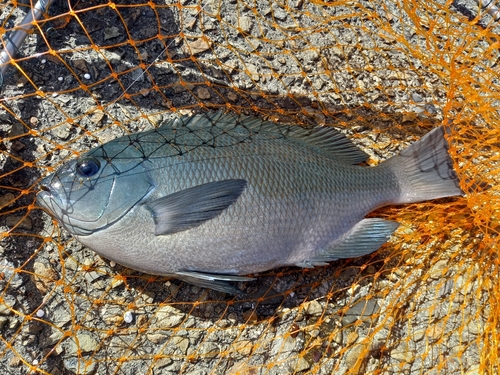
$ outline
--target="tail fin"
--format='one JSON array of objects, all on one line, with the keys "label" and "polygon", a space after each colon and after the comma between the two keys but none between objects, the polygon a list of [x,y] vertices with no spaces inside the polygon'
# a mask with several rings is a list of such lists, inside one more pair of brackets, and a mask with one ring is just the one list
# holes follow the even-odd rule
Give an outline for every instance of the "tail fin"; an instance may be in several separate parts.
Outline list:
[{"label": "tail fin", "polygon": [[400,195],[397,203],[409,203],[422,201],[444,197],[454,196],[464,194],[459,186],[458,178],[453,168],[453,163],[448,152],[449,146],[447,141],[444,136],[446,128],[442,126],[431,131],[418,141],[412,144],[398,155],[391,158],[382,164],[392,169],[392,170],[399,182],[400,188]]}]

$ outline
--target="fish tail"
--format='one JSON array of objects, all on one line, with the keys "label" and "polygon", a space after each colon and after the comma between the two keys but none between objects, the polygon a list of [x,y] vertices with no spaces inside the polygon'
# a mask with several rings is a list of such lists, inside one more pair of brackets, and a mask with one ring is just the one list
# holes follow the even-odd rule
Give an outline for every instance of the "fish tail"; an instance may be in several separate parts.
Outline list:
[{"label": "fish tail", "polygon": [[445,132],[449,129],[442,126],[433,130],[401,152],[400,154],[391,158],[382,164],[391,169],[398,180],[400,189],[399,194],[399,198],[395,203],[408,203],[417,202],[445,197],[461,195],[464,193],[459,186],[459,180],[457,175],[453,168],[453,162],[448,152],[449,145],[445,137]]}]

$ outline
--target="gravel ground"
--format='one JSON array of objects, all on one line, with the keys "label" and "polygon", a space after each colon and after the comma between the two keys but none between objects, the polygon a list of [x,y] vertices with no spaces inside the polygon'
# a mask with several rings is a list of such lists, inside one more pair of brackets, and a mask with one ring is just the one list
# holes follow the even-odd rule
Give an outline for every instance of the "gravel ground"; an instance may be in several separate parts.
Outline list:
[{"label": "gravel ground", "polygon": [[[389,157],[442,121],[449,83],[443,73],[418,51],[430,51],[425,32],[416,33],[408,16],[392,3],[359,2],[357,6],[322,6],[297,0],[284,7],[277,3],[259,2],[253,9],[238,1],[203,1],[202,17],[195,1],[182,0],[183,8],[140,6],[119,9],[119,13],[97,1],[74,5],[78,19],[57,16],[68,12],[67,3],[54,3],[49,12],[52,18],[42,24],[44,38],[38,33],[30,34],[20,50],[20,66],[27,76],[9,68],[1,89],[0,132],[2,139],[0,198],[2,232],[11,232],[0,241],[0,333],[0,372],[16,375],[30,373],[77,374],[210,374],[370,373],[379,368],[383,374],[478,372],[484,322],[489,313],[488,295],[481,292],[480,269],[460,248],[466,243],[469,250],[482,239],[446,224],[447,239],[425,239],[425,214],[432,204],[401,209],[402,230],[386,249],[361,259],[342,261],[314,270],[283,269],[264,274],[255,281],[239,285],[249,295],[236,298],[164,278],[145,275],[108,262],[75,241],[40,210],[33,207],[35,186],[43,174],[68,158],[126,133],[149,129],[175,116],[213,109],[227,109],[305,125],[318,124],[336,125],[369,154],[373,165]],[[3,7],[1,21],[7,29],[21,22],[26,8]],[[457,17],[477,14],[475,2],[455,2]],[[439,20],[446,13],[436,7],[432,16]],[[489,46],[479,40],[477,52]],[[47,41],[58,56],[48,54]],[[423,10],[422,20],[432,17]],[[82,10],[97,5],[96,11]]]}]

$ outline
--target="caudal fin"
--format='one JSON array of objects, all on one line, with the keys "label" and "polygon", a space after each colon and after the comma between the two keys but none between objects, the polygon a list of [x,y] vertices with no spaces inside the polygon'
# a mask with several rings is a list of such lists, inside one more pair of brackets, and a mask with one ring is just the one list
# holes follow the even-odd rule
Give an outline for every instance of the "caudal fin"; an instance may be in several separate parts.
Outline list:
[{"label": "caudal fin", "polygon": [[399,181],[400,189],[400,194],[398,203],[408,203],[417,202],[445,197],[460,195],[463,193],[459,186],[458,178],[453,168],[453,163],[448,153],[449,145],[444,136],[446,128],[442,126],[433,130],[403,151],[398,155],[391,158],[384,163],[388,167],[392,169],[396,177]]}]

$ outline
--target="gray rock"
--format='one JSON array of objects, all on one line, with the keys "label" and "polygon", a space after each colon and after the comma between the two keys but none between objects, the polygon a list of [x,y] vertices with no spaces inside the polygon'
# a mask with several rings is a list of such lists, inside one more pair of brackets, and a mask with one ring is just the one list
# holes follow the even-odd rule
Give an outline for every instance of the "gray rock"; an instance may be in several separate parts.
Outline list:
[{"label": "gray rock", "polygon": [[165,374],[177,374],[180,372],[181,368],[181,362],[177,360],[176,361],[172,361],[171,364],[163,368],[166,371]]},{"label": "gray rock", "polygon": [[478,364],[471,366],[468,372],[466,373],[469,375],[478,375],[482,374],[482,373],[480,369],[480,365]]},{"label": "gray rock", "polygon": [[8,320],[8,318],[4,316],[0,316],[0,331],[1,331],[5,324]]},{"label": "gray rock", "polygon": [[51,313],[52,317],[52,321],[56,326],[57,327],[63,327],[69,323],[71,322],[72,317],[70,312],[65,310],[63,309],[65,308],[59,308]]},{"label": "gray rock", "polygon": [[100,277],[103,276],[102,273],[100,273],[96,271],[89,271],[84,274],[85,278],[88,283],[92,283]]},{"label": "gray rock", "polygon": [[281,21],[283,21],[287,19],[288,17],[288,13],[283,10],[283,9],[278,7],[274,7],[274,13],[273,13],[275,18]]},{"label": "gray rock", "polygon": [[380,310],[380,307],[376,301],[377,300],[371,299],[369,300],[361,299],[352,306],[345,314],[341,319],[343,325],[347,325],[352,324],[358,320],[358,319],[366,323],[370,321],[375,318],[374,315],[377,315]]},{"label": "gray rock", "polygon": [[343,344],[343,340],[344,334],[343,336],[343,331],[339,329],[335,335],[333,339],[333,341],[339,345],[341,345]]},{"label": "gray rock", "polygon": [[75,355],[79,350],[84,353],[87,352],[93,352],[99,344],[94,337],[88,334],[84,333],[77,333],[75,337],[71,338],[68,345],[67,349],[69,354]]},{"label": "gray rock", "polygon": [[17,329],[20,323],[19,318],[12,318],[8,320],[8,328],[12,330]]},{"label": "gray rock", "polygon": [[8,194],[1,195],[0,198],[0,209],[6,206],[8,206],[14,203],[15,195],[11,193],[6,193]]},{"label": "gray rock", "polygon": [[51,346],[59,342],[64,335],[65,334],[61,331],[54,328],[52,328],[53,330],[52,334],[46,339],[44,345],[47,346]]},{"label": "gray rock", "polygon": [[205,342],[198,347],[198,351],[203,357],[208,358],[213,358],[218,357],[221,351],[220,346],[213,342]]},{"label": "gray rock", "polygon": [[165,328],[170,328],[178,326],[185,318],[185,314],[171,306],[167,305],[162,307],[157,311],[156,315],[156,319],[153,326]]},{"label": "gray rock", "polygon": [[84,358],[71,357],[64,360],[63,359],[63,363],[65,368],[73,373],[84,375],[92,375],[96,373],[98,363],[95,361],[91,361],[87,362]]},{"label": "gray rock", "polygon": [[164,334],[158,333],[150,333],[152,334],[147,334],[146,336],[148,340],[156,344],[159,344],[165,342],[168,338],[168,336]]},{"label": "gray rock", "polygon": [[[23,284],[23,280],[20,276],[18,272],[16,272],[16,268],[13,263],[9,262],[6,258],[0,261],[0,273],[3,273],[3,279],[9,281],[9,286],[13,289],[19,288]],[[11,307],[15,306],[16,300],[14,296],[6,294],[3,298],[3,303],[4,304],[0,303],[0,315],[5,308],[6,307],[2,308],[2,305],[5,304]]]},{"label": "gray rock", "polygon": [[242,16],[240,17],[239,18],[239,26],[242,32],[247,33],[249,33],[251,30],[253,23],[253,19],[247,16]]},{"label": "gray rock", "polygon": [[411,96],[412,100],[415,102],[422,102],[423,98],[420,94],[416,93],[412,93]]},{"label": "gray rock", "polygon": [[253,80],[257,82],[260,80],[258,69],[254,64],[249,63],[245,65],[252,79]]},{"label": "gray rock", "polygon": [[435,263],[431,268],[429,272],[430,273],[430,277],[436,280],[441,278],[444,277],[447,272],[449,265],[449,261],[447,260],[442,259]]},{"label": "gray rock", "polygon": [[314,300],[305,304],[304,309],[306,313],[307,314],[313,316],[319,316],[322,314],[323,310],[323,308],[319,302],[315,300]]},{"label": "gray rock", "polygon": [[156,369],[160,369],[169,365],[173,363],[173,361],[172,359],[168,357],[164,357],[154,362],[154,368]]},{"label": "gray rock", "polygon": [[311,365],[309,362],[302,357],[299,357],[294,365],[291,369],[294,373],[299,373],[306,370],[310,369]]},{"label": "gray rock", "polygon": [[483,323],[480,321],[476,320],[472,320],[468,325],[467,327],[467,331],[472,334],[474,335],[478,335],[481,332],[483,332],[483,326],[482,328]]},{"label": "gray rock", "polygon": [[179,336],[172,338],[172,343],[176,345],[181,352],[185,355],[186,354],[190,344],[189,339],[182,337],[177,337]]},{"label": "gray rock", "polygon": [[208,371],[199,369],[195,369],[195,370],[189,372],[190,375],[204,375],[208,374]]},{"label": "gray rock", "polygon": [[431,115],[434,116],[438,114],[439,112],[438,108],[434,105],[431,103],[427,104],[424,107],[426,111],[427,112]]},{"label": "gray rock", "polygon": [[205,100],[210,99],[211,95],[210,90],[206,88],[202,87],[197,90],[197,94],[200,99]]},{"label": "gray rock", "polygon": [[348,368],[353,368],[362,354],[366,349],[364,345],[360,344],[356,344],[346,353],[345,357],[345,361]]},{"label": "gray rock", "polygon": [[298,341],[290,336],[285,337],[287,338],[277,338],[273,340],[272,346],[269,351],[269,355],[274,358],[283,357],[289,357],[294,350]]},{"label": "gray rock", "polygon": [[194,55],[204,52],[210,49],[210,43],[204,39],[200,38],[192,42],[188,43],[189,48],[188,52],[190,52]]},{"label": "gray rock", "polygon": [[63,125],[58,126],[52,130],[52,134],[58,138],[62,140],[67,140],[70,136],[70,129],[69,125],[67,125],[63,124]]},{"label": "gray rock", "polygon": [[232,344],[231,349],[241,355],[245,357],[251,354],[251,353],[253,349],[253,343],[249,340],[240,340],[242,341],[237,341]]},{"label": "gray rock", "polygon": [[120,29],[118,27],[114,26],[104,29],[104,40],[108,40],[119,36],[121,35]]},{"label": "gray rock", "polygon": [[[0,303],[0,315],[12,315],[12,310],[14,306],[16,301],[15,301],[14,297],[10,296],[11,295],[6,295]],[[0,272],[2,271],[2,267],[0,265]]]},{"label": "gray rock", "polygon": [[31,220],[29,216],[19,215],[10,215],[6,217],[6,225],[10,228],[12,228],[16,226],[16,229],[32,230],[32,224]]},{"label": "gray rock", "polygon": [[131,73],[131,77],[134,82],[143,82],[144,80],[144,71],[140,68],[135,68]]},{"label": "gray rock", "polygon": [[25,133],[26,130],[21,122],[17,121],[15,121],[12,125],[12,126],[8,134],[9,134],[10,137],[14,137]]},{"label": "gray rock", "polygon": [[33,270],[35,274],[34,276],[35,284],[37,288],[40,292],[44,294],[52,287],[53,283],[58,277],[58,276],[50,266],[45,264],[42,262],[35,261],[33,265]]},{"label": "gray rock", "polygon": [[406,363],[410,363],[411,359],[413,358],[412,353],[406,350],[402,349],[395,349],[390,352],[390,356],[397,361],[400,362]]}]

